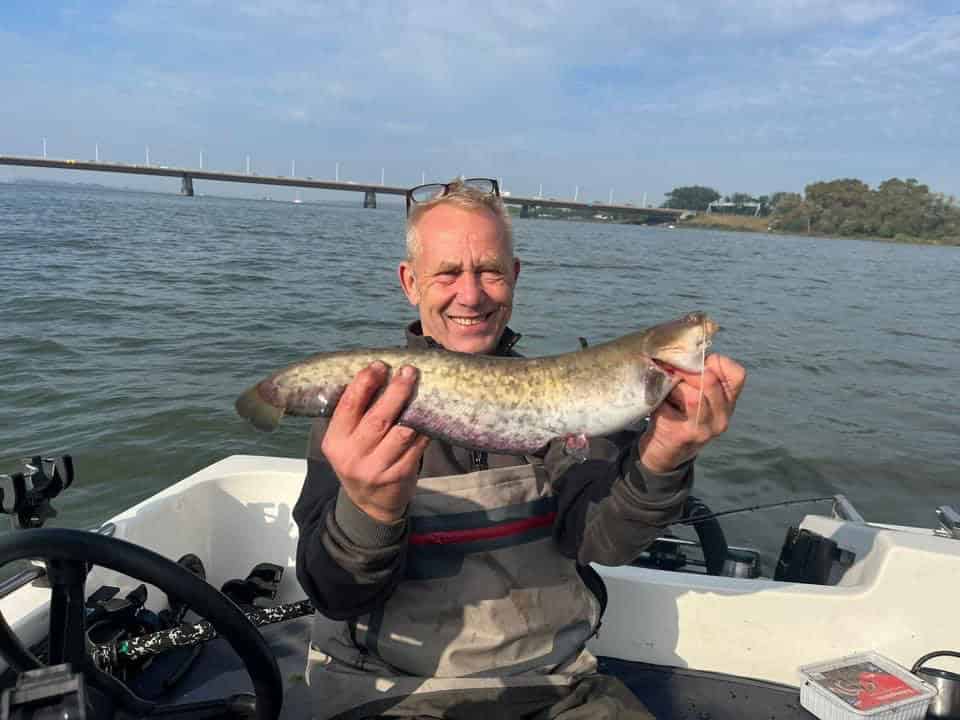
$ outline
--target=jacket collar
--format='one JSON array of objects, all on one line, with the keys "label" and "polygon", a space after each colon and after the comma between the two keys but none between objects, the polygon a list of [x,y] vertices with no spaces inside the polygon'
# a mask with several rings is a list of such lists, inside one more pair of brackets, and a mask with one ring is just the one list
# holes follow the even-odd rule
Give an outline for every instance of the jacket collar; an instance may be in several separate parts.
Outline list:
[{"label": "jacket collar", "polygon": [[[406,331],[407,347],[419,349],[444,349],[442,345],[431,337],[423,335],[421,323],[418,319],[407,326]],[[523,335],[517,333],[506,327],[503,332],[498,346],[493,354],[499,356],[507,356],[515,354],[512,349]]]}]

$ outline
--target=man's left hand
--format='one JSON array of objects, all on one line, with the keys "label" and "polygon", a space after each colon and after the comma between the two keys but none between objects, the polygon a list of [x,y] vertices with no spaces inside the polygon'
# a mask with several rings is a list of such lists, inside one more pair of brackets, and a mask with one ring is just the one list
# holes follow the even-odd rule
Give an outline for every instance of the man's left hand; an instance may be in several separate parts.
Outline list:
[{"label": "man's left hand", "polygon": [[714,438],[725,432],[746,379],[746,371],[740,364],[725,356],[715,354],[707,357],[703,374],[679,371],[682,379],[651,417],[651,425],[639,440],[639,458],[642,465],[652,472],[663,473],[671,471],[693,458]]}]

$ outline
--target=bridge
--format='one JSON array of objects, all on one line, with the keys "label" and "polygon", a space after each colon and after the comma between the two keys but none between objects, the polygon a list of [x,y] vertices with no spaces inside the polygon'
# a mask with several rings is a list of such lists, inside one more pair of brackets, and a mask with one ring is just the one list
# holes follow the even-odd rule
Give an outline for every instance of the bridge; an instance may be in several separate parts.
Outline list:
[{"label": "bridge", "polygon": [[[179,178],[181,182],[181,195],[194,196],[194,180],[203,180],[355,192],[363,193],[363,208],[376,208],[376,194],[404,196],[408,188],[404,187],[346,181],[316,180],[310,177],[292,177],[220,172],[194,168],[177,168],[160,165],[134,164],[68,159],[53,159],[25,156],[0,155],[0,165],[114,173]],[[667,208],[648,208],[608,203],[588,203],[552,198],[524,197],[505,194],[502,198],[505,204],[519,206],[521,218],[541,209],[559,209],[586,214],[597,214],[652,223],[672,222],[679,219],[687,211]]]}]

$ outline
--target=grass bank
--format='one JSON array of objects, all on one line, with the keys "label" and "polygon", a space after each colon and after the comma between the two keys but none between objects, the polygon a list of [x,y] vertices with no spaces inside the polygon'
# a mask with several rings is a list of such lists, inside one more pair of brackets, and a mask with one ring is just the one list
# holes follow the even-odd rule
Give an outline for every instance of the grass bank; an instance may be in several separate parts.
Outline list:
[{"label": "grass bank", "polygon": [[701,213],[690,219],[682,221],[681,226],[688,227],[734,231],[759,232],[765,233],[769,232],[768,228],[770,218],[739,215],[706,214]]}]

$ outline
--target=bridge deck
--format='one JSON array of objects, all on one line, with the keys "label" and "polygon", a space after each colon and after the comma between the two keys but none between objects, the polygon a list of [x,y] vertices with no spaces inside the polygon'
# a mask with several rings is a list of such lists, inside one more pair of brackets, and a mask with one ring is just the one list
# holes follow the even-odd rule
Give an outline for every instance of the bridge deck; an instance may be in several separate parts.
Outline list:
[{"label": "bridge deck", "polygon": [[[344,181],[316,180],[309,178],[218,172],[201,169],[169,167],[165,166],[98,162],[85,160],[40,158],[36,157],[0,155],[0,165],[32,167],[170,177],[216,181],[357,192],[370,192],[387,195],[405,195],[407,188],[402,187]],[[565,200],[505,195],[502,200],[509,205],[577,210],[587,210],[599,213],[633,214],[662,219],[677,219],[686,211],[666,208],[645,208],[627,205],[576,202]]]}]

